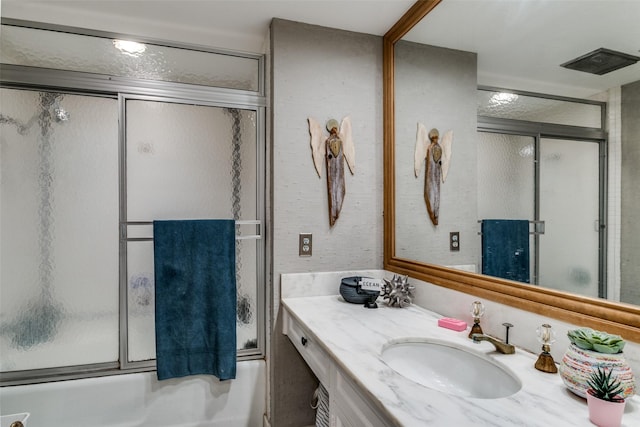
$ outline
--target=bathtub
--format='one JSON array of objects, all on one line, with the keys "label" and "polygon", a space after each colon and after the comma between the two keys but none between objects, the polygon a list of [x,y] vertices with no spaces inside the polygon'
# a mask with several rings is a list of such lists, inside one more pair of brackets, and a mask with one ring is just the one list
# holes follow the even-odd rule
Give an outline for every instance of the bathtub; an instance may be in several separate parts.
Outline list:
[{"label": "bathtub", "polygon": [[212,376],[197,376],[161,381],[157,381],[155,372],[138,373],[31,385],[4,387],[0,389],[0,413],[7,414],[26,412],[30,413],[28,427],[178,427],[257,427],[262,426],[266,403],[266,365],[264,360],[238,362],[236,379],[223,382]]}]

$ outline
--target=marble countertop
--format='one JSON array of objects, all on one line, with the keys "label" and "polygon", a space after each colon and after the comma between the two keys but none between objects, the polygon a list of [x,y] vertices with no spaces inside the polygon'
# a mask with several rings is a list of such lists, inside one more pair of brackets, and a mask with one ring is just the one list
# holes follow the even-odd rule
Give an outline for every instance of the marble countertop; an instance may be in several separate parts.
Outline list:
[{"label": "marble countertop", "polygon": [[[361,305],[347,303],[338,295],[282,298],[283,307],[307,329],[318,344],[333,358],[336,363],[362,390],[388,419],[403,427],[424,426],[541,426],[591,426],[586,401],[567,390],[558,374],[549,374],[538,371],[534,367],[537,356],[518,348],[513,356],[496,353],[494,346],[487,342],[476,344],[467,338],[468,331],[457,332],[437,326],[437,320],[442,316],[414,305],[407,308],[392,308],[380,303],[378,309],[366,309]],[[520,391],[508,397],[496,399],[477,399],[449,395],[417,384],[393,371],[379,358],[383,347],[389,341],[403,338],[428,338],[451,341],[455,344],[485,353],[506,366],[519,377],[523,385]],[[640,399],[637,395],[627,401],[622,427],[640,426]]]}]

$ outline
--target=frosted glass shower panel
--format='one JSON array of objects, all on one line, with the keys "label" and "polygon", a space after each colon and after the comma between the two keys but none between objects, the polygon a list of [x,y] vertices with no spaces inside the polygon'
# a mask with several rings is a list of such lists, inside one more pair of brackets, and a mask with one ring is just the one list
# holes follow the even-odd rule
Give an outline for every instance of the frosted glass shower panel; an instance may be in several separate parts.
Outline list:
[{"label": "frosted glass shower panel", "polygon": [[[162,219],[234,218],[234,209],[240,209],[241,216],[234,219],[256,219],[256,132],[254,111],[152,101],[128,100],[126,104],[127,180],[127,221],[148,221]],[[237,143],[234,147],[234,132],[238,132]]]},{"label": "frosted glass shower panel", "polygon": [[523,120],[527,121],[597,128],[602,128],[602,106],[598,104],[588,104],[583,102],[574,102],[563,100],[553,99],[488,90],[478,90],[478,115],[482,116],[499,118]]},{"label": "frosted glass shower panel", "polygon": [[1,319],[0,334],[1,370],[10,371],[118,361],[118,166],[117,103],[115,99],[26,90],[0,89],[2,101],[0,116],[1,143],[0,152],[1,189],[0,194],[0,305]]},{"label": "frosted glass shower panel", "polygon": [[[533,220],[535,215],[535,172],[534,168],[535,148],[535,138],[528,136],[482,132],[478,132],[478,219],[510,219]],[[535,283],[535,241],[530,238],[529,243],[530,264],[529,269],[531,274],[529,283]]]},{"label": "frosted glass shower panel", "polygon": [[128,332],[128,361],[139,361],[155,359],[155,298],[153,262],[153,241],[136,241],[127,243],[127,260],[128,280],[127,286]]},{"label": "frosted glass shower panel", "polygon": [[214,52],[172,47],[149,43],[135,43],[107,38],[9,25],[2,25],[2,37],[0,41],[0,62],[8,64],[92,73],[123,77],[129,77],[246,90],[255,92],[259,91],[260,62],[256,56]]},{"label": "frosted glass shower panel", "polygon": [[534,137],[492,133],[478,132],[478,218],[507,219],[534,219],[534,202],[535,180],[534,166],[535,142]]},{"label": "frosted glass shower panel", "polygon": [[[261,217],[258,211],[258,176],[256,111],[135,99],[128,99],[126,103],[126,154],[127,236],[129,240],[127,247],[127,287],[129,307],[129,361],[149,360],[155,357],[155,344],[152,337],[154,329],[154,315],[148,304],[148,287],[153,286],[153,243],[145,240],[154,237],[150,223],[155,220],[227,218],[242,221],[251,221]],[[237,322],[237,340],[239,349],[257,349],[258,327],[258,313],[259,240],[248,238],[236,240]],[[237,236],[248,237],[255,235],[259,227],[254,224],[237,225]]]},{"label": "frosted glass shower panel", "polygon": [[582,295],[598,297],[599,267],[599,144],[581,141],[546,139],[542,138],[541,143],[540,215],[545,221],[545,233],[540,239],[540,283],[560,290],[578,293]]}]

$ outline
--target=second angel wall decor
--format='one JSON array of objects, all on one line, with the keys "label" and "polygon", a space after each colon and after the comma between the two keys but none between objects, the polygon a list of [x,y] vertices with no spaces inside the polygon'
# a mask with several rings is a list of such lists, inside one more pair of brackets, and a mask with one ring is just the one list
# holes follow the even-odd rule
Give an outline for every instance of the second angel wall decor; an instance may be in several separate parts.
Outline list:
[{"label": "second angel wall decor", "polygon": [[351,119],[347,115],[339,126],[336,119],[329,120],[326,125],[329,136],[324,138],[321,124],[311,117],[308,118],[312,153],[314,164],[319,177],[321,177],[322,163],[324,158],[327,168],[327,184],[329,203],[329,218],[330,226],[334,225],[339,216],[342,206],[345,193],[344,162],[345,159],[353,176],[355,168],[355,149],[352,137]]},{"label": "second angel wall decor", "polygon": [[440,184],[445,182],[448,172],[452,154],[452,150],[453,130],[447,131],[439,143],[439,133],[437,129],[432,129],[427,133],[426,127],[422,124],[418,123],[416,142],[414,156],[414,170],[416,178],[418,177],[422,168],[422,164],[426,161],[426,168],[424,190],[424,198],[427,205],[427,210],[431,220],[434,225],[438,225],[440,198]]}]

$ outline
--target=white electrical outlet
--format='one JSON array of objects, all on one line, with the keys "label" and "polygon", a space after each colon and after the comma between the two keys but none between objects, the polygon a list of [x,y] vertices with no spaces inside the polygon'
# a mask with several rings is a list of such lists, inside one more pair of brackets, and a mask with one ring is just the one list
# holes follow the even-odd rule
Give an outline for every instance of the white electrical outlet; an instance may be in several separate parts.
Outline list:
[{"label": "white electrical outlet", "polygon": [[312,233],[300,233],[299,238],[299,256],[312,256]]},{"label": "white electrical outlet", "polygon": [[456,231],[457,232],[450,232],[450,242],[449,240],[450,246],[450,251],[460,251],[460,233]]}]

